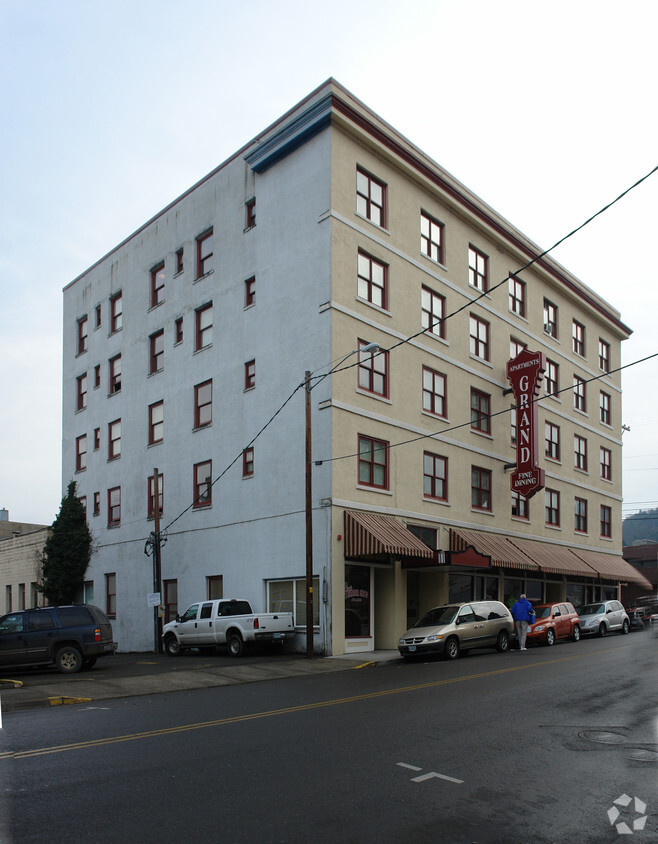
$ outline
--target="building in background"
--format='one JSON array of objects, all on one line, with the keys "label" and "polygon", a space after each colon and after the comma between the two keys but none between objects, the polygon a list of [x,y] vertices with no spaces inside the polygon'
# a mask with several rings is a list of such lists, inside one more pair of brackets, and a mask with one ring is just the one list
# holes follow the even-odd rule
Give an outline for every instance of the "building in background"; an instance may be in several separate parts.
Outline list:
[{"label": "building in background", "polygon": [[44,605],[45,601],[38,589],[38,585],[41,581],[41,564],[42,552],[48,536],[49,526],[29,523],[13,522],[9,520],[9,512],[3,508],[0,512],[0,598],[3,613]]},{"label": "building in background", "polygon": [[[619,595],[620,582],[643,577],[621,557],[621,410],[620,343],[630,334],[618,311],[553,260],[479,198],[333,80],[329,80],[68,285],[64,291],[63,488],[75,478],[97,546],[87,575],[94,602],[109,612],[122,650],[153,648],[153,563],[143,552],[158,510],[164,537],[161,594],[165,619],[205,596],[246,596],[256,609],[293,610],[303,649],[306,615],[304,378],[311,371],[313,610],[316,652],[335,653],[396,647],[399,635],[426,609],[442,602],[490,597],[510,602],[523,591],[533,600],[569,599],[576,603]],[[544,371],[531,425],[515,411],[506,365],[524,350],[540,356]],[[527,437],[533,438],[541,488],[531,497],[511,493],[509,481]]]}]

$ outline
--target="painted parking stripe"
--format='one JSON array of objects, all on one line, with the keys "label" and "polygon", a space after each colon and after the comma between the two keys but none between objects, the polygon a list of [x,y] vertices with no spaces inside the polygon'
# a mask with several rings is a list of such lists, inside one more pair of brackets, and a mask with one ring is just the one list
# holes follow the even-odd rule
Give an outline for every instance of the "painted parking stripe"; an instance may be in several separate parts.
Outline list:
[{"label": "painted parking stripe", "polygon": [[463,784],[464,781],[459,779],[454,778],[435,772],[429,772],[429,773],[413,778],[412,782],[420,783],[433,778],[437,778],[458,784]]}]

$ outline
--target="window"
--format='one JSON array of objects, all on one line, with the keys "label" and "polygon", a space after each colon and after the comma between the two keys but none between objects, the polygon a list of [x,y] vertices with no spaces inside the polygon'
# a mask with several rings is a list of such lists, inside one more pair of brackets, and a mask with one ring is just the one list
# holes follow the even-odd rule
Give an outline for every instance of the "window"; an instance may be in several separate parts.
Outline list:
[{"label": "window", "polygon": [[600,393],[600,422],[607,425],[611,425],[611,399],[610,395],[602,391]]},{"label": "window", "polygon": [[[365,352],[359,351],[358,371],[358,388],[382,397],[388,397],[388,352],[381,350],[376,352]],[[358,344],[359,350],[370,344],[366,341],[359,339]]]},{"label": "window", "polygon": [[517,415],[517,411],[515,406],[512,406],[510,410],[510,440],[512,445],[516,444],[518,436]]},{"label": "window", "polygon": [[98,491],[93,493],[93,515],[96,516],[100,515],[100,491]]},{"label": "window", "polygon": [[586,412],[586,385],[584,380],[580,376],[574,375],[573,380],[573,386],[574,408],[582,412]]},{"label": "window", "polygon": [[100,364],[96,364],[94,368],[94,388],[100,387],[101,379],[101,368]]},{"label": "window", "polygon": [[600,447],[600,478],[607,480],[612,480],[611,455],[612,453],[610,449],[604,447]]},{"label": "window", "polygon": [[175,273],[178,274],[183,272],[184,268],[184,249],[180,247],[175,253]]},{"label": "window", "polygon": [[357,213],[381,227],[386,227],[386,186],[381,182],[357,167]]},{"label": "window", "polygon": [[572,338],[573,352],[583,357],[585,356],[585,328],[582,324],[575,320],[572,321]]},{"label": "window", "polygon": [[[268,612],[293,612],[295,626],[306,627],[306,582],[304,578],[281,581],[268,581],[267,604]],[[318,628],[320,617],[320,592],[319,579],[316,575],[312,580],[312,599],[313,625]]]},{"label": "window", "polygon": [[255,388],[255,379],[256,375],[255,368],[255,360],[251,360],[246,362],[244,366],[244,389],[247,390]]},{"label": "window", "polygon": [[421,290],[421,325],[427,332],[437,337],[445,338],[445,326],[443,321],[445,313],[445,298],[424,285]]},{"label": "window", "polygon": [[118,419],[108,424],[108,459],[111,460],[121,456],[121,419]]},{"label": "window", "polygon": [[121,292],[110,298],[110,333],[114,333],[122,328],[122,293]]},{"label": "window", "polygon": [[95,307],[95,328],[97,329],[101,327],[102,317],[101,304],[97,304]]},{"label": "window", "polygon": [[165,624],[171,621],[175,621],[178,611],[178,588],[177,579],[163,580],[164,602],[164,622]]},{"label": "window", "polygon": [[195,386],[194,401],[194,428],[202,428],[212,423],[212,379]]},{"label": "window", "polygon": [[198,237],[196,241],[197,253],[197,266],[196,279],[201,278],[212,270],[213,266],[213,230],[212,228]]},{"label": "window", "polygon": [[512,337],[510,337],[510,359],[512,360],[516,358],[521,351],[527,349],[527,344]]},{"label": "window", "polygon": [[574,502],[574,530],[579,533],[587,533],[587,500],[575,497]]},{"label": "window", "polygon": [[175,319],[174,343],[177,344],[181,343],[183,340],[183,317],[179,317]]},{"label": "window", "polygon": [[[149,477],[148,477],[147,494],[147,512],[148,518],[155,518],[155,474]],[[163,512],[164,486],[164,476],[162,473],[158,473],[157,477],[158,491],[158,515],[161,516]]]},{"label": "window", "polygon": [[545,456],[553,460],[558,461],[560,460],[560,427],[552,423],[546,422],[545,425]]},{"label": "window", "polygon": [[488,511],[492,511],[491,488],[491,471],[478,467],[473,466],[471,469],[471,503],[473,509]]},{"label": "window", "polygon": [[151,270],[151,289],[150,306],[154,307],[164,302],[165,282],[165,265],[163,261]]},{"label": "window", "polygon": [[255,304],[256,288],[256,282],[255,275],[245,280],[245,308]]},{"label": "window", "polygon": [[245,230],[252,228],[256,225],[256,199],[252,198],[245,203]]},{"label": "window", "polygon": [[196,317],[196,337],[195,350],[197,351],[212,344],[212,302],[201,307],[195,311]]},{"label": "window", "polygon": [[600,537],[611,538],[611,506],[601,505],[600,508]]},{"label": "window", "polygon": [[511,495],[512,500],[511,513],[513,517],[528,520],[529,518],[529,502],[527,498],[519,493],[513,491]]},{"label": "window", "polygon": [[108,490],[108,527],[111,527],[120,525],[121,517],[121,487],[116,487]]},{"label": "window", "polygon": [[604,372],[610,372],[610,344],[599,338],[599,368]]},{"label": "window", "polygon": [[509,276],[509,310],[519,316],[526,317],[526,283],[513,276]]},{"label": "window", "polygon": [[[12,632],[21,632],[23,628],[23,616],[19,616],[11,619],[5,619],[4,623],[4,629]],[[5,608],[6,612],[11,612],[12,608],[12,586],[8,584],[5,588],[6,600],[6,606]],[[10,629],[9,627],[8,621],[11,625]]]},{"label": "window", "polygon": [[223,598],[223,575],[206,576],[207,590],[207,596],[208,600],[220,599]]},{"label": "window", "polygon": [[94,440],[93,447],[95,451],[100,449],[100,427],[98,427],[94,429]]},{"label": "window", "polygon": [[77,378],[77,388],[76,411],[84,410],[87,406],[87,373],[85,373]]},{"label": "window", "polygon": [[164,402],[160,401],[149,406],[149,431],[148,444],[152,445],[163,441],[164,435]]},{"label": "window", "polygon": [[194,465],[194,500],[193,507],[198,508],[211,505],[212,501],[212,461],[206,461]]},{"label": "window", "polygon": [[107,615],[112,618],[116,617],[116,573],[107,573],[105,576],[106,610]]},{"label": "window", "polygon": [[360,435],[358,441],[359,458],[358,463],[358,483],[367,486],[383,489],[388,489],[388,442]]},{"label": "window", "polygon": [[469,245],[468,254],[469,276],[469,284],[484,293],[488,288],[488,257],[474,247]]},{"label": "window", "polygon": [[488,434],[491,434],[491,400],[490,395],[484,393],[474,388],[471,388],[471,429],[477,431]]},{"label": "window", "polygon": [[110,395],[117,393],[121,390],[121,356],[120,354],[109,360],[109,391]]},{"label": "window", "polygon": [[76,471],[84,471],[87,467],[87,434],[76,437]]},{"label": "window", "polygon": [[442,264],[444,263],[443,248],[443,225],[421,210],[421,252],[432,260]]},{"label": "window", "polygon": [[77,355],[81,354],[87,351],[88,347],[88,318],[86,315],[77,321]]},{"label": "window", "polygon": [[429,452],[425,452],[423,458],[424,484],[424,496],[430,498],[444,501],[448,501],[448,463],[447,458]]},{"label": "window", "polygon": [[560,526],[560,493],[554,490],[546,489],[545,492],[545,520],[547,525],[556,526]]},{"label": "window", "polygon": [[473,356],[485,361],[489,361],[490,357],[489,344],[489,323],[472,314],[469,316],[470,332],[470,354]]},{"label": "window", "polygon": [[548,300],[544,298],[543,313],[544,332],[557,340],[558,335],[558,307]]},{"label": "window", "polygon": [[587,471],[587,440],[579,435],[574,435],[574,467],[583,471]]},{"label": "window", "polygon": [[557,395],[559,392],[559,365],[552,361],[547,359],[547,366],[545,374],[545,387],[546,395]]},{"label": "window", "polygon": [[162,329],[150,336],[149,374],[154,374],[164,368],[164,329]]},{"label": "window", "polygon": [[252,477],[254,473],[254,447],[249,447],[243,451],[243,478]]},{"label": "window", "polygon": [[440,417],[447,418],[447,401],[446,376],[439,372],[424,366],[422,370],[422,398],[423,410]]},{"label": "window", "polygon": [[359,251],[358,258],[358,275],[357,296],[381,308],[387,308],[387,286],[388,266]]}]

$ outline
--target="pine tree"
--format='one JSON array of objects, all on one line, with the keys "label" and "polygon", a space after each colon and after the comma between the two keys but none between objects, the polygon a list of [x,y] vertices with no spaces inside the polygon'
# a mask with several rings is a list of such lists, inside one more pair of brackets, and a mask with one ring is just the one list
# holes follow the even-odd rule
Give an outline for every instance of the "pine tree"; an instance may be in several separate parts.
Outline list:
[{"label": "pine tree", "polygon": [[72,603],[82,591],[85,572],[89,563],[92,551],[92,537],[87,524],[84,507],[76,495],[76,482],[70,481],[67,494],[62,500],[59,513],[53,523],[49,536],[43,549],[42,566],[42,584],[39,588],[51,605]]}]

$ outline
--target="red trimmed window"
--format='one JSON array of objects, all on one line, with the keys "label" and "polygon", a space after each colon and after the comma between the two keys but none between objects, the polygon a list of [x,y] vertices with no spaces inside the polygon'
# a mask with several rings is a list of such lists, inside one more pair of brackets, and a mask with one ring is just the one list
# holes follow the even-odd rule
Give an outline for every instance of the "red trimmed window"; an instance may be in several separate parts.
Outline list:
[{"label": "red trimmed window", "polygon": [[95,307],[95,328],[97,329],[101,327],[102,319],[102,315],[101,304],[97,304]]},{"label": "red trimmed window", "polygon": [[602,391],[600,393],[600,420],[603,424],[610,425],[611,423],[611,399],[610,395]]},{"label": "red trimmed window", "polygon": [[526,317],[526,283],[513,276],[509,276],[509,310],[519,316]]},{"label": "red trimmed window", "polygon": [[199,508],[212,505],[212,461],[206,461],[194,465],[194,499],[193,508]]},{"label": "red trimmed window", "polygon": [[491,434],[491,396],[473,388],[471,388],[471,429],[482,433]]},{"label": "red trimmed window", "polygon": [[606,373],[610,371],[610,344],[599,338],[599,369]]},{"label": "red trimmed window", "polygon": [[94,368],[94,388],[100,387],[101,379],[101,368],[100,364],[96,364]]},{"label": "red trimmed window", "polygon": [[553,460],[558,461],[560,460],[560,427],[550,422],[545,422],[545,456]]},{"label": "red trimmed window", "polygon": [[515,406],[512,406],[510,412],[510,440],[512,445],[516,444],[518,435],[517,416],[517,411]]},{"label": "red trimmed window", "polygon": [[575,353],[583,357],[585,356],[585,326],[575,320],[572,321],[572,344],[574,353]]},{"label": "red trimmed window", "polygon": [[487,291],[488,287],[488,257],[477,249],[471,245],[468,250],[469,284],[483,293]]},{"label": "red trimmed window", "polygon": [[121,375],[122,373],[121,358],[120,354],[109,360],[109,391],[110,395],[119,392],[121,389]]},{"label": "red trimmed window", "polygon": [[586,499],[576,498],[574,500],[574,530],[579,533],[587,533],[587,503]]},{"label": "red trimmed window", "polygon": [[76,437],[76,471],[84,471],[87,467],[87,434]]},{"label": "red trimmed window", "polygon": [[448,461],[445,457],[428,452],[424,452],[423,461],[424,483],[424,496],[430,498],[442,501],[448,501]]},{"label": "red trimmed window", "polygon": [[387,308],[387,288],[388,266],[363,252],[358,253],[358,273],[357,296],[383,309]]},{"label": "red trimmed window", "polygon": [[254,473],[254,447],[248,447],[243,452],[243,478],[252,477]]},{"label": "red trimmed window", "polygon": [[470,336],[470,354],[473,356],[485,361],[490,361],[490,348],[489,323],[472,314],[469,316]]},{"label": "red trimmed window", "polygon": [[583,471],[587,471],[588,462],[587,455],[587,439],[578,435],[574,435],[574,467]]},{"label": "red trimmed window", "polygon": [[473,509],[488,511],[492,511],[492,501],[491,492],[492,486],[491,481],[492,475],[491,471],[480,467],[472,466],[471,471],[471,503]]},{"label": "red trimmed window", "polygon": [[207,590],[207,599],[210,600],[219,599],[223,598],[223,576],[221,575],[206,576]]},{"label": "red trimmed window", "polygon": [[123,324],[122,317],[122,293],[121,292],[110,298],[110,333],[113,333],[121,329]]},{"label": "red trimmed window", "polygon": [[106,614],[110,617],[115,618],[117,606],[116,599],[116,573],[106,573],[105,578],[106,604]]},{"label": "red trimmed window", "polygon": [[86,315],[77,321],[77,355],[81,354],[87,351],[88,347],[88,318]]},{"label": "red trimmed window", "polygon": [[256,225],[256,199],[252,198],[245,203],[245,230],[252,228]]},{"label": "red trimmed window", "polygon": [[121,520],[121,487],[119,486],[108,490],[108,527],[120,525]]},{"label": "red trimmed window", "polygon": [[256,375],[255,364],[255,359],[244,363],[244,389],[247,390],[255,388],[255,379]]},{"label": "red trimmed window", "polygon": [[[147,500],[148,518],[155,518],[155,475],[151,475],[148,479]],[[158,483],[158,505],[159,515],[161,516],[163,512],[164,484],[164,476],[162,473],[158,473],[157,479]]]},{"label": "red trimmed window", "polygon": [[85,373],[77,378],[77,387],[76,410],[79,411],[85,409],[87,406],[87,373]]},{"label": "red trimmed window", "polygon": [[175,321],[174,343],[177,344],[183,342],[183,317],[178,317]]},{"label": "red trimmed window", "polygon": [[195,386],[194,405],[194,428],[202,428],[212,423],[212,379]]},{"label": "red trimmed window", "polygon": [[210,272],[213,268],[213,229],[211,228],[196,239],[196,251],[197,267],[196,278],[200,278]]},{"label": "red trimmed window", "polygon": [[510,337],[510,359],[512,360],[516,358],[521,351],[527,349],[527,344],[512,337]]},{"label": "red trimmed window", "polygon": [[445,297],[438,294],[429,287],[423,286],[421,290],[421,324],[423,329],[437,337],[445,338],[445,325],[443,321],[445,316]]},{"label": "red trimmed window", "polygon": [[255,275],[245,280],[245,308],[255,304],[256,288],[256,280]]},{"label": "red trimmed window", "polygon": [[360,435],[358,436],[358,446],[359,455],[358,464],[358,484],[383,489],[388,489],[388,442]]},{"label": "red trimmed window", "polygon": [[558,334],[558,307],[548,300],[544,298],[543,311],[544,332],[557,340]]},{"label": "red trimmed window", "polygon": [[152,445],[163,441],[164,437],[164,402],[160,401],[149,406],[149,431],[148,444]]},{"label": "red trimmed window", "polygon": [[151,270],[151,307],[154,307],[163,302],[164,302],[165,286],[165,263],[162,262]]},{"label": "red trimmed window", "polygon": [[108,424],[108,460],[112,460],[121,457],[121,419],[118,419]]},{"label": "red trimmed window", "polygon": [[422,254],[439,263],[444,264],[443,247],[443,226],[439,221],[422,211],[421,212],[420,226],[421,230],[421,250]]},{"label": "red trimmed window", "polygon": [[445,375],[428,367],[423,366],[422,371],[422,398],[423,410],[440,417],[447,418],[447,384]]},{"label": "red trimmed window", "polygon": [[195,311],[196,319],[196,326],[195,349],[197,351],[212,344],[212,320],[213,316],[212,311],[212,302],[200,307]]},{"label": "red trimmed window", "polygon": [[600,537],[611,538],[611,519],[612,511],[610,506],[601,505],[600,510]]},{"label": "red trimmed window", "polygon": [[164,329],[162,329],[150,336],[149,374],[154,374],[164,368]]},{"label": "red trimmed window", "polygon": [[386,227],[386,185],[362,169],[357,168],[357,213],[381,227]]},{"label": "red trimmed window", "polygon": [[547,525],[556,526],[560,526],[560,492],[546,488],[545,493],[545,521]]},{"label": "red trimmed window", "polygon": [[176,274],[183,272],[184,268],[184,249],[180,247],[175,253],[175,270]]},{"label": "red trimmed window", "polygon": [[511,513],[513,517],[528,520],[529,518],[529,502],[527,498],[519,493],[513,491],[511,495],[512,501]]},{"label": "red trimmed window", "polygon": [[[382,397],[388,397],[388,351],[381,350],[377,352],[365,352],[359,351],[358,372],[358,388]],[[359,339],[358,344],[359,350],[368,345],[367,341]]]},{"label": "red trimmed window", "polygon": [[93,493],[93,515],[96,516],[100,515],[100,492],[98,491]]},{"label": "red trimmed window", "polygon": [[545,374],[545,389],[546,395],[557,395],[559,391],[559,365],[552,361],[547,359],[547,366]]},{"label": "red trimmed window", "polygon": [[604,447],[600,447],[600,475],[602,479],[608,480],[612,480],[611,457],[612,453],[610,449]]},{"label": "red trimmed window", "polygon": [[94,450],[95,451],[100,449],[100,427],[98,427],[94,429],[94,442],[93,446]]},{"label": "red trimmed window", "polygon": [[586,385],[585,380],[580,377],[581,376],[574,375],[573,382],[573,392],[574,408],[582,412],[586,412]]}]

